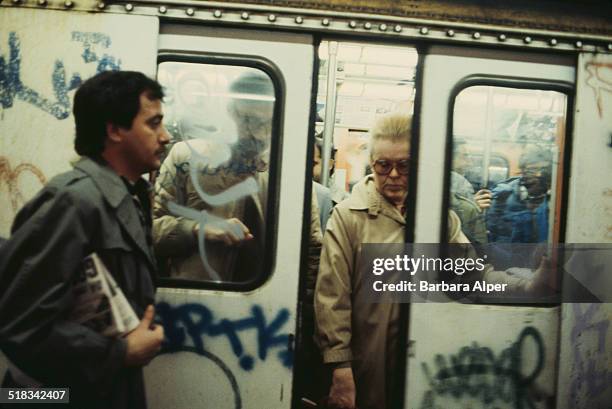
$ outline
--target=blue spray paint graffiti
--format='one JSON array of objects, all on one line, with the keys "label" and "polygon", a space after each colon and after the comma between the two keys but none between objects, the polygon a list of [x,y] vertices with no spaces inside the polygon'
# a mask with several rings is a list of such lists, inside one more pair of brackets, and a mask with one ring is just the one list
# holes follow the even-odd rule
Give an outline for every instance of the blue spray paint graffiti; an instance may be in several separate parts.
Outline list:
[{"label": "blue spray paint graffiti", "polygon": [[250,316],[236,320],[221,319],[216,320],[212,311],[204,305],[191,303],[173,307],[166,303],[159,303],[156,308],[158,314],[161,318],[165,331],[167,342],[164,347],[164,352],[171,352],[185,349],[189,337],[197,353],[204,354],[206,336],[212,337],[225,336],[230,343],[234,355],[238,358],[241,368],[247,371],[252,370],[255,364],[254,358],[246,353],[240,335],[243,331],[252,330],[257,330],[257,355],[261,361],[266,361],[270,349],[281,348],[277,353],[277,357],[285,367],[291,368],[293,360],[293,352],[289,345],[289,334],[278,332],[289,319],[289,311],[282,308],[268,325],[263,309],[259,306],[252,307]]},{"label": "blue spray paint graffiti", "polygon": [[100,56],[95,52],[94,48],[98,46],[104,49],[108,49],[110,47],[111,43],[110,37],[102,33],[94,32],[86,32],[74,31],[72,34],[72,41],[83,43],[83,50],[82,58],[87,63],[98,63],[96,70],[97,73],[110,70],[112,71],[119,70],[121,65],[121,60],[105,53]]},{"label": "blue spray paint graffiti", "polygon": [[[609,320],[605,319],[595,322],[594,318],[600,310],[602,304],[584,304],[588,306],[583,310],[580,304],[572,304],[574,314],[575,324],[571,332],[571,341],[573,346],[574,362],[576,373],[570,387],[571,392],[570,396],[573,403],[580,399],[578,396],[581,391],[585,392],[586,399],[595,399],[603,394],[612,383],[612,374],[605,365],[599,370],[597,370],[598,363],[605,361],[604,357],[606,352],[606,338],[610,324]],[[587,337],[593,333],[590,331],[596,331],[597,335],[597,348],[591,351],[585,351],[581,341],[581,337]]]},{"label": "blue spray paint graffiti", "polygon": [[[73,73],[68,82],[65,65],[62,61],[56,59],[51,77],[54,99],[45,98],[38,92],[24,84],[21,78],[21,47],[19,38],[16,32],[10,32],[8,41],[9,51],[8,59],[4,56],[0,56],[0,107],[4,109],[11,108],[16,99],[29,103],[60,120],[68,118],[70,111],[70,100],[68,96],[68,92],[77,88],[83,82],[80,73]],[[104,48],[108,48],[111,42],[109,37],[101,33],[76,32],[72,32],[72,40],[83,44],[84,51],[82,55],[83,59],[86,63],[98,63],[96,72],[107,70],[120,70],[121,61],[107,54],[99,56],[92,49],[94,45],[99,45]]]}]

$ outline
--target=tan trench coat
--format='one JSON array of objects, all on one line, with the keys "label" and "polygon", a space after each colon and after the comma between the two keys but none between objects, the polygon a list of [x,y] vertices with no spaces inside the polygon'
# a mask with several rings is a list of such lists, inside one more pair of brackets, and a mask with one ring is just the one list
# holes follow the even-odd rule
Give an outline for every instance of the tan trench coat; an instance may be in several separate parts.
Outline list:
[{"label": "tan trench coat", "polygon": [[[220,242],[204,241],[207,259],[212,268],[218,273],[223,281],[246,282],[261,270],[265,248],[265,213],[268,190],[268,168],[264,158],[257,163],[252,160],[240,167],[205,169],[193,159],[194,154],[192,149],[196,149],[200,156],[219,151],[207,140],[192,140],[188,146],[184,141],[176,143],[164,161],[155,185],[155,198],[153,208],[153,240],[157,255],[169,261],[168,269],[170,277],[199,280],[209,280],[213,278],[205,268],[197,247],[197,237],[194,232],[198,222],[187,217],[173,215],[167,207],[172,202],[199,211],[204,210],[213,215],[225,219],[234,217],[240,219],[250,230],[255,239],[238,246],[228,246]],[[216,195],[252,176],[259,186],[258,192],[245,197],[220,206],[211,206],[203,201],[196,189],[190,176],[190,166],[197,166],[199,187],[207,194]],[[312,299],[321,246],[321,231],[316,194],[313,187],[311,210],[311,221],[308,263],[308,298]]]},{"label": "tan trench coat", "polygon": [[[394,383],[394,371],[398,355],[399,304],[389,303],[366,303],[366,282],[359,269],[362,243],[404,243],[405,221],[400,212],[377,192],[372,175],[368,175],[355,186],[350,197],[336,206],[328,223],[326,233],[323,237],[323,246],[315,294],[315,309],[318,341],[325,363],[334,363],[350,361],[356,384],[356,404],[359,409],[384,409],[391,405],[391,387]],[[462,232],[460,221],[456,214],[449,211],[449,243],[470,243]],[[482,276],[475,278],[508,283],[512,290],[524,284],[521,280],[505,277],[504,273],[495,271],[490,266]]]},{"label": "tan trench coat", "polygon": [[[185,142],[179,142],[174,145],[163,163],[155,185],[155,198],[153,208],[153,237],[156,254],[169,260],[169,272],[172,277],[188,279],[212,279],[210,273],[205,269],[197,246],[198,240],[194,230],[198,223],[193,219],[172,214],[167,207],[171,202],[199,211],[204,210],[213,215],[225,219],[235,217],[241,220],[249,229],[255,238],[239,246],[228,246],[219,242],[205,241],[207,261],[223,281],[248,281],[261,266],[265,234],[265,223],[264,218],[266,205],[268,172],[266,163],[242,163],[241,168],[229,168],[221,166],[209,169],[198,163],[192,149],[196,149],[201,156],[214,154],[218,150],[207,141],[201,140],[192,140],[188,146]],[[259,191],[246,197],[213,207],[203,201],[192,181],[190,174],[190,166],[197,166],[198,185],[206,194],[217,195],[250,177],[255,178],[259,187]]]},{"label": "tan trench coat", "polygon": [[360,409],[385,408],[388,389],[392,382],[392,370],[397,354],[399,304],[358,303],[365,297],[361,293],[366,291],[363,278],[357,275],[362,243],[404,243],[405,220],[398,210],[376,191],[372,176],[368,176],[356,185],[350,197],[336,206],[328,223],[326,233],[323,237],[323,246],[315,294],[315,309],[318,340],[325,363],[351,361],[356,384],[357,405]]}]

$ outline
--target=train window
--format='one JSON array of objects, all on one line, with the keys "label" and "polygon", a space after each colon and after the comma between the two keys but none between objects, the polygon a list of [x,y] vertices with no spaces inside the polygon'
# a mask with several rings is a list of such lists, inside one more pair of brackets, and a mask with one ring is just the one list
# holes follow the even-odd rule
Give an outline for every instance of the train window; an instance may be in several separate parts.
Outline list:
[{"label": "train window", "polygon": [[533,250],[534,246],[520,246],[529,243],[553,243],[559,241],[560,222],[559,211],[562,194],[563,157],[566,120],[567,98],[565,94],[556,91],[533,89],[521,89],[488,85],[478,85],[463,89],[455,99],[452,129],[452,160],[449,190],[449,206],[460,216],[463,231],[472,243],[488,244],[489,261],[498,269],[536,267],[543,252],[537,251],[527,257],[514,255],[516,249]]},{"label": "train window", "polygon": [[253,283],[261,282],[264,274],[264,254],[271,253],[267,247],[266,228],[275,225],[268,220],[267,210],[270,155],[276,98],[275,84],[269,74],[258,68],[243,66],[167,61],[159,64],[158,77],[165,90],[164,106],[167,128],[173,138],[155,183],[154,220],[154,246],[162,268],[162,277],[171,278],[170,285],[217,287],[241,289],[253,288]]}]

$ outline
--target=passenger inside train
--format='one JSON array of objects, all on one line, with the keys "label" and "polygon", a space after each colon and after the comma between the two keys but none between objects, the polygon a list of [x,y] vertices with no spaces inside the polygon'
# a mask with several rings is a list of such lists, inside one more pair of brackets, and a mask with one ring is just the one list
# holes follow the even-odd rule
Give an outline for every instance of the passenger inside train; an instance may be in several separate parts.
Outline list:
[{"label": "passenger inside train", "polygon": [[[274,87],[269,77],[253,69],[246,69],[229,84],[223,99],[227,104],[227,112],[236,127],[225,127],[218,123],[213,125],[216,129],[213,136],[206,133],[182,129],[182,123],[177,124],[175,142],[163,163],[157,180],[154,207],[153,237],[157,254],[163,259],[170,277],[182,279],[224,282],[244,282],[256,277],[262,266],[253,262],[261,252],[265,241],[265,221],[269,160],[269,153],[274,105]],[[193,74],[187,66],[176,70],[177,75]],[[193,115],[207,115],[200,106]],[[187,121],[203,120],[196,117],[187,117]],[[203,103],[199,98],[196,103]]]}]

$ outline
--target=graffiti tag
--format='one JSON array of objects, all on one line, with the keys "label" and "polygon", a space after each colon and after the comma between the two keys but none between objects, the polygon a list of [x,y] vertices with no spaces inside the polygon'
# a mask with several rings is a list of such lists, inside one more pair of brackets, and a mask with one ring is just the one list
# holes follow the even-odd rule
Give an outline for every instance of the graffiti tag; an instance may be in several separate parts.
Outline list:
[{"label": "graffiti tag", "polygon": [[13,169],[12,169],[8,158],[4,156],[0,156],[0,183],[4,182],[7,185],[13,211],[17,211],[20,205],[25,202],[22,192],[20,190],[18,182],[19,176],[23,173],[28,172],[34,175],[39,181],[42,187],[46,184],[46,178],[42,171],[32,164],[26,163],[19,164]]},{"label": "graffiti tag", "polygon": [[[542,337],[536,328],[530,326],[523,329],[518,338],[512,345],[500,352],[497,357],[489,347],[481,347],[475,342],[470,346],[466,346],[460,349],[458,353],[447,358],[439,353],[434,359],[436,372],[426,363],[421,363],[424,374],[430,385],[430,390],[426,392],[421,404],[422,409],[435,409],[435,395],[445,396],[457,399],[464,397],[470,397],[479,399],[485,407],[490,407],[497,400],[513,404],[516,409],[534,409],[535,405],[528,393],[531,385],[543,369],[545,352]],[[524,356],[523,349],[528,340],[534,343],[537,349],[535,363],[529,374],[523,374],[522,369],[527,361]]]},{"label": "graffiti tag", "polygon": [[[21,100],[38,108],[60,120],[68,118],[70,111],[70,100],[68,96],[68,92],[77,88],[82,82],[82,75],[74,72],[69,79],[63,61],[55,60],[51,80],[54,98],[48,98],[24,83],[21,77],[22,58],[20,41],[16,32],[10,32],[8,42],[9,51],[8,58],[0,55],[0,108],[5,109],[11,108],[16,100]],[[98,55],[94,50],[95,45],[107,49],[112,42],[109,37],[101,33],[94,33],[74,31],[72,35],[72,41],[81,42],[84,49],[82,56],[85,63],[97,63],[97,72],[108,70],[119,70],[121,61],[107,54]]]},{"label": "graffiti tag", "polygon": [[[600,356],[605,362],[606,344],[606,338],[610,322],[604,319],[597,321],[594,320],[595,316],[600,310],[601,304],[590,304],[583,310],[580,304],[572,304],[575,320],[575,324],[571,332],[571,338],[573,349],[575,372],[570,389],[570,394],[572,401],[577,401],[579,392],[585,387],[584,391],[590,399],[596,398],[604,393],[612,382],[612,372],[604,365],[601,370],[597,370],[597,364],[600,360]],[[596,333],[596,347],[587,355],[580,345],[580,338],[586,333],[593,331]]]},{"label": "graffiti tag", "polygon": [[599,117],[602,118],[604,111],[604,106],[603,97],[604,91],[612,94],[612,83],[609,79],[610,72],[612,71],[612,64],[589,62],[584,66],[588,76],[584,82],[594,91],[596,103],[598,110]]},{"label": "graffiti tag", "polygon": [[284,367],[291,368],[293,360],[293,353],[289,344],[289,334],[279,332],[289,318],[289,310],[281,309],[271,321],[267,322],[263,309],[259,306],[253,306],[249,316],[235,320],[223,319],[216,319],[213,312],[204,305],[192,303],[185,304],[174,307],[166,303],[159,303],[156,308],[165,330],[167,341],[164,347],[164,352],[173,352],[187,348],[190,340],[196,353],[204,356],[206,338],[225,337],[229,342],[232,350],[242,369],[248,371],[252,370],[255,364],[255,358],[246,352],[241,336],[246,331],[256,331],[257,337],[257,356],[260,361],[266,361],[271,350],[277,350],[277,357]]}]

